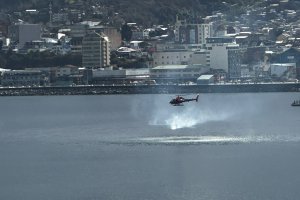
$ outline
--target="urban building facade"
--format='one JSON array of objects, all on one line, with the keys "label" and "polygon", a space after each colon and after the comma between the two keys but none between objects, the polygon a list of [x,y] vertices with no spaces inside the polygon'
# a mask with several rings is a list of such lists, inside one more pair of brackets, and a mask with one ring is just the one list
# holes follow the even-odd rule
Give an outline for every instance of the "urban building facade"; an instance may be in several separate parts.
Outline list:
[{"label": "urban building facade", "polygon": [[206,43],[206,38],[211,37],[213,36],[212,24],[205,24],[189,23],[185,20],[181,20],[177,17],[175,25],[175,42],[189,44],[200,44],[202,45]]},{"label": "urban building facade", "polygon": [[83,39],[82,44],[82,65],[83,67],[92,68],[101,68],[106,67],[110,65],[110,42],[107,36],[106,36],[102,33],[97,33],[93,31],[93,32],[88,33]]},{"label": "urban building facade", "polygon": [[[211,38],[207,38],[206,51],[207,49],[207,64],[210,68],[215,69],[221,69],[228,73],[229,69],[229,61],[228,63],[229,57],[229,53],[228,55],[229,50],[237,50],[239,49],[239,45],[235,44],[234,42],[234,38],[226,37],[213,37]],[[233,55],[235,51],[232,52]]]},{"label": "urban building facade", "polygon": [[191,58],[193,53],[192,51],[182,50],[175,50],[171,51],[171,50],[169,51],[161,51],[153,52],[152,54],[153,62],[153,66],[155,67],[163,65],[179,65],[188,64],[190,59]]},{"label": "urban building facade", "polygon": [[4,86],[40,86],[40,85],[42,78],[41,74],[42,75],[41,71],[35,71],[17,70],[14,70],[10,71],[5,71],[1,73],[1,85]]},{"label": "urban building facade", "polygon": [[10,26],[8,32],[9,30],[9,36],[14,43],[18,44],[18,48],[20,49],[21,48],[25,45],[26,42],[28,42],[41,39],[41,25],[37,24],[17,24]]},{"label": "urban building facade", "polygon": [[180,83],[185,83],[189,81],[196,82],[197,78],[199,78],[202,74],[206,73],[210,70],[207,66],[195,65],[165,65],[163,66],[158,66],[151,69],[150,70],[150,78],[154,80],[158,83],[164,82],[165,83],[173,82]]},{"label": "urban building facade", "polygon": [[229,49],[228,52],[228,78],[231,79],[240,79],[241,77],[241,63],[242,51],[239,49]]}]

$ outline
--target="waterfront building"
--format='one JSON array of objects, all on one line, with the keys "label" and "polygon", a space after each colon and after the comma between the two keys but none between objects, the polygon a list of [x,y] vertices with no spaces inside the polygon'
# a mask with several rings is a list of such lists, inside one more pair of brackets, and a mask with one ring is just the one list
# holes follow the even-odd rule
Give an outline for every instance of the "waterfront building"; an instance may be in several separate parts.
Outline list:
[{"label": "waterfront building", "polygon": [[41,71],[36,70],[36,71],[17,70],[14,70],[10,71],[3,71],[1,74],[1,82],[2,86],[12,86],[16,87],[21,86],[40,86],[40,84],[42,80],[42,75]]},{"label": "waterfront building", "polygon": [[150,80],[149,79],[149,68],[133,69],[124,69],[114,70],[110,69],[98,68],[99,69],[94,69],[92,70],[93,84],[130,84],[141,83],[145,83]]},{"label": "waterfront building", "polygon": [[200,85],[204,85],[213,84],[215,82],[214,77],[214,75],[201,75],[197,80],[197,84]]},{"label": "waterfront building", "polygon": [[126,71],[125,69],[115,70],[100,68],[96,69],[94,69],[92,70],[92,74],[93,80],[105,79],[110,78],[108,79],[119,78],[125,78],[126,76]]},{"label": "waterfront building", "polygon": [[37,68],[25,68],[25,71],[40,71],[42,76],[42,81],[41,85],[49,85],[55,81],[56,79],[56,73],[57,67],[41,67]]},{"label": "waterfront building", "polygon": [[66,65],[66,66],[54,68],[56,69],[55,72],[55,76],[56,78],[69,76],[71,75],[78,74],[78,67],[76,66],[70,65]]},{"label": "waterfront building", "polygon": [[81,84],[85,83],[83,74],[81,74],[78,67],[77,66],[69,65],[65,65],[67,66],[57,67],[55,69],[55,79],[52,84],[54,85],[61,86],[68,86],[76,84]]},{"label": "waterfront building", "polygon": [[296,69],[297,79],[300,79],[300,50],[296,48],[290,48],[285,51],[284,52],[273,55],[270,58],[270,62],[273,63],[296,63]]},{"label": "waterfront building", "polygon": [[295,80],[296,78],[296,63],[274,63],[270,64],[270,72],[272,77],[276,79],[277,78],[281,80]]},{"label": "waterfront building", "polygon": [[150,70],[150,79],[154,80],[158,83],[167,83],[171,82],[176,83],[185,83],[190,81],[195,82],[196,82],[197,78],[206,73],[210,70],[207,66],[197,65],[164,65],[162,66],[158,66],[151,69]]},{"label": "waterfront building", "polygon": [[207,38],[206,51],[207,49],[207,64],[210,68],[215,69],[221,69],[228,73],[229,69],[229,50],[237,50],[231,52],[231,58],[232,62],[230,63],[234,63],[238,62],[233,60],[239,55],[234,55],[234,53],[238,53],[239,45],[234,42],[234,38],[228,37],[213,37],[211,38]]},{"label": "waterfront building", "polygon": [[23,47],[27,41],[28,42],[41,39],[41,25],[39,24],[17,24],[10,26],[8,32],[10,39],[11,37],[12,42],[17,42],[18,44],[18,49],[23,48]]},{"label": "waterfront building", "polygon": [[110,42],[107,36],[102,33],[97,33],[93,31],[93,32],[88,33],[83,39],[82,46],[82,63],[83,67],[92,68],[101,68],[106,67],[110,65]]}]

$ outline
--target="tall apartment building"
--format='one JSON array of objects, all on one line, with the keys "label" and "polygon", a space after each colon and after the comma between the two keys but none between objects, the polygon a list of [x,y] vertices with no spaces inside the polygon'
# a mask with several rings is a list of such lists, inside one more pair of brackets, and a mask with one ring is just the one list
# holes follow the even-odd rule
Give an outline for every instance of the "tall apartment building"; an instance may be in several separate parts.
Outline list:
[{"label": "tall apartment building", "polygon": [[203,45],[206,44],[206,38],[211,37],[213,36],[212,24],[203,24],[189,23],[185,20],[181,20],[177,17],[175,25],[175,42],[187,44],[199,44]]},{"label": "tall apartment building", "polygon": [[[235,67],[241,66],[237,63],[241,61],[235,57],[239,56],[239,45],[234,42],[234,38],[228,37],[213,37],[211,38],[207,38],[206,51],[207,49],[207,65],[212,69],[221,69],[228,73],[229,72],[229,68],[231,65]],[[231,72],[234,74],[239,72],[236,72],[237,69],[236,69]],[[229,51],[231,50],[237,50],[235,51]]]},{"label": "tall apartment building", "polygon": [[39,24],[16,24],[11,26],[10,26],[8,31],[9,35],[10,39],[11,37],[12,42],[16,42],[18,44],[18,48],[22,48],[25,44],[27,42],[29,42],[35,40],[40,40],[41,38],[41,25]]},{"label": "tall apartment building", "polygon": [[94,25],[92,22],[90,26],[87,22],[87,24],[75,24],[70,27],[71,29],[71,37],[74,38],[81,38],[85,36],[88,32],[94,31],[98,33],[103,33],[108,37],[110,42],[110,46],[111,50],[115,50],[119,48],[120,47],[122,42],[121,35],[120,31],[117,28],[104,26],[100,25]]},{"label": "tall apartment building", "polygon": [[97,33],[93,31],[93,32],[88,33],[87,35],[83,37],[82,46],[82,63],[83,67],[94,68],[101,68],[106,67],[110,65],[110,43],[108,37],[102,33]]},{"label": "tall apartment building", "polygon": [[119,48],[121,46],[122,40],[120,31],[116,28],[112,27],[100,26],[93,26],[88,29],[94,31],[98,33],[103,33],[109,38],[110,44],[110,48],[111,50],[115,50]]},{"label": "tall apartment building", "polygon": [[228,52],[228,78],[231,79],[240,79],[241,77],[241,64],[242,50],[240,49],[230,49]]}]

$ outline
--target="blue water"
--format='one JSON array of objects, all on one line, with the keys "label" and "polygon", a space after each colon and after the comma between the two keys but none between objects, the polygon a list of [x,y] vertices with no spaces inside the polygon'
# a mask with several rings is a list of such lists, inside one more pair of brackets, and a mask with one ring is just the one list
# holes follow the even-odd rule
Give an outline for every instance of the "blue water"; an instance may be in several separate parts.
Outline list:
[{"label": "blue water", "polygon": [[184,106],[174,107],[168,104],[172,95],[69,96],[29,97],[0,97],[0,199],[19,200],[52,199],[88,199],[121,199],[129,200],[148,199],[181,200],[204,199],[220,200],[229,199],[237,200],[270,199],[300,199],[300,172],[300,108],[290,106],[291,102],[300,97],[299,93],[251,93],[247,94],[201,94],[198,103],[190,102]]}]

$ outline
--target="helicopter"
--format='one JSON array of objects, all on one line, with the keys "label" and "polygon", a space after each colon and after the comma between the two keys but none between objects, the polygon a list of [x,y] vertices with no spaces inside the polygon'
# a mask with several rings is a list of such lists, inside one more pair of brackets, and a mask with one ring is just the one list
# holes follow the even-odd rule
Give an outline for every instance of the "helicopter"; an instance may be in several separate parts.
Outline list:
[{"label": "helicopter", "polygon": [[182,97],[184,96],[177,95],[176,98],[172,99],[169,103],[174,106],[183,106],[183,103],[186,102],[194,101],[198,102],[199,94],[196,94],[198,95],[194,98],[188,98],[190,99],[186,98]]}]

